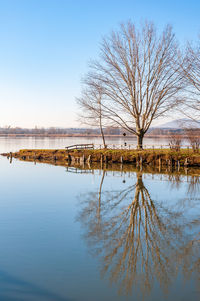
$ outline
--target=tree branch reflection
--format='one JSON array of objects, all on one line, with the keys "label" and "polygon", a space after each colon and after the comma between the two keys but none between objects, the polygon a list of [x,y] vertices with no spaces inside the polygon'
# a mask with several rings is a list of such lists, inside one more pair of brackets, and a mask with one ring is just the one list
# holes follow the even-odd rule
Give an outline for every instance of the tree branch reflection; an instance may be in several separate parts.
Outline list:
[{"label": "tree branch reflection", "polygon": [[[153,287],[155,278],[158,282],[165,293],[169,286],[177,275],[181,262],[185,271],[190,275],[199,263],[199,252],[197,252],[195,243],[191,239],[192,235],[188,229],[194,226],[194,220],[186,220],[184,213],[186,208],[177,204],[173,204],[173,209],[168,206],[164,206],[162,201],[153,201],[148,190],[145,186],[142,177],[142,173],[138,171],[135,183],[120,190],[111,191],[101,190],[105,175],[104,171],[101,181],[98,193],[94,192],[89,193],[82,198],[82,207],[79,218],[85,229],[85,236],[92,252],[96,255],[100,256],[102,261],[102,275],[108,275],[111,283],[117,283],[119,288],[119,293],[130,293],[133,286],[140,288],[144,295],[150,292]],[[196,250],[196,261],[193,268],[188,258],[194,255],[194,250]],[[196,219],[196,226],[199,227],[200,220]]]}]

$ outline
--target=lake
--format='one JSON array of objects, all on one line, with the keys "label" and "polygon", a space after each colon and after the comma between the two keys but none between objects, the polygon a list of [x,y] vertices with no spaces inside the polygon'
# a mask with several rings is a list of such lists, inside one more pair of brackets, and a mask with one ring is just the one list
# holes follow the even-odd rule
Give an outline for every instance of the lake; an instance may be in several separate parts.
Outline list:
[{"label": "lake", "polygon": [[[170,173],[133,169],[128,172],[120,167],[121,171],[114,170],[78,170],[71,168],[13,160],[12,164],[4,157],[0,157],[1,182],[0,225],[1,246],[0,251],[0,300],[11,301],[23,300],[88,301],[116,300],[173,301],[200,300],[200,183],[198,175],[188,176],[186,171]],[[62,148],[67,145],[77,143],[69,138],[44,139],[24,138],[18,139],[0,138],[0,152],[13,151],[23,148]]]},{"label": "lake", "polygon": [[[21,137],[13,138],[1,136],[0,139],[0,153],[4,152],[17,151],[22,148],[32,148],[36,149],[45,148],[49,149],[64,148],[69,145],[79,144],[83,143],[94,143],[95,147],[99,148],[102,143],[101,137],[55,137],[57,138],[51,137]],[[119,148],[124,147],[124,143],[127,142],[127,147],[136,148],[137,140],[135,136],[131,137],[106,137],[106,143],[111,147]],[[155,148],[160,146],[167,147],[169,146],[169,141],[165,138],[150,138],[146,137],[148,138],[144,138],[144,147],[149,147],[150,149],[153,145]],[[183,140],[183,145],[188,145],[187,140]]]}]

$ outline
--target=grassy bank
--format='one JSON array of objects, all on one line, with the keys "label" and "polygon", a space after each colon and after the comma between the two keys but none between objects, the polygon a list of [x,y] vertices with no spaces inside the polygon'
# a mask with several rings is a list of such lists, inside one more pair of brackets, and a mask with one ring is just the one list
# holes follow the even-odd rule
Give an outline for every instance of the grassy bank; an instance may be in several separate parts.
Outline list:
[{"label": "grassy bank", "polygon": [[76,150],[68,151],[60,149],[61,150],[39,149],[24,149],[17,152],[11,154],[9,153],[1,154],[5,156],[11,156],[23,160],[32,161],[36,160],[49,163],[56,162],[64,165],[67,163],[86,162],[93,163],[97,162],[102,163],[119,163],[141,165],[157,166],[196,167],[200,167],[200,153],[195,153],[191,150],[183,149],[179,151],[172,150],[168,149],[152,149],[138,151],[136,150],[116,150],[112,149],[90,150]]}]

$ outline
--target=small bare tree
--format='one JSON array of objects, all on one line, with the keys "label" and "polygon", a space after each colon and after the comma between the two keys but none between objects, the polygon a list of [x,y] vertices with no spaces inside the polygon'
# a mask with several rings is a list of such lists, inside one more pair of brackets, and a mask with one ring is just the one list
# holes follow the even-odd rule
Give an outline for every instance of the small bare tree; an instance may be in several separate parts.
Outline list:
[{"label": "small bare tree", "polygon": [[[101,114],[107,125],[116,126],[120,127],[137,136],[139,149],[143,148],[143,137],[148,130],[153,120],[169,112],[176,104],[183,86],[182,75],[179,71],[180,66],[177,57],[177,46],[174,35],[170,26],[167,26],[160,36],[157,35],[155,27],[152,23],[146,23],[138,31],[130,21],[126,24],[122,24],[119,31],[113,32],[108,38],[104,38],[102,43],[100,59],[97,61],[92,61],[90,65],[90,71],[86,76],[84,82],[87,87],[96,89],[100,86],[102,90],[101,109]],[[93,113],[97,110],[97,116],[99,116],[99,111],[98,98],[93,98],[88,109],[92,107]],[[84,109],[87,110],[87,105]]]},{"label": "small bare tree", "polygon": [[102,111],[102,107],[101,105],[103,93],[102,95],[102,89],[99,85],[95,87],[93,86],[88,87],[82,92],[82,96],[83,97],[77,98],[77,102],[81,110],[81,112],[79,115],[83,123],[94,126],[99,126],[102,139],[104,147],[105,148],[107,147],[105,142],[105,138],[103,129],[102,118],[103,120]]},{"label": "small bare tree", "polygon": [[190,129],[186,129],[184,130],[185,132],[186,137],[189,142],[191,147],[192,147],[193,152],[199,152],[200,142],[200,130],[198,129],[193,128],[193,130],[191,127]]},{"label": "small bare tree", "polygon": [[182,144],[183,136],[179,134],[172,134],[174,135],[170,135],[169,138],[169,145],[170,149],[177,151],[181,151],[180,150]]}]

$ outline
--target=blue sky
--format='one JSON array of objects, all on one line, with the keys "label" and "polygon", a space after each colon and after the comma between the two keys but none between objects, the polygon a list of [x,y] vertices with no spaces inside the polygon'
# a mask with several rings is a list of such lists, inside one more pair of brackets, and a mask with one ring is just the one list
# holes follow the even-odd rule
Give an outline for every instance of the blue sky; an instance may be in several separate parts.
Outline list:
[{"label": "blue sky", "polygon": [[108,34],[112,29],[116,29],[120,23],[130,20],[139,25],[143,20],[152,20],[160,30],[168,23],[172,24],[175,32],[181,44],[185,43],[187,39],[195,40],[200,32],[199,14],[200,10],[200,2],[196,0],[186,1],[163,1],[107,0],[96,1],[88,0],[4,0],[0,2],[0,100],[1,104],[0,115],[0,126],[6,125],[27,127],[42,126],[48,126],[71,127],[78,126],[76,113],[77,109],[74,97],[80,96],[81,84],[81,79],[87,71],[89,59],[98,57],[100,43],[103,36]]}]

